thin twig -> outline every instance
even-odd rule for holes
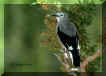
[[[88,63],[93,61],[99,56],[101,56],[99,55],[103,52],[101,51],[96,51],[96,53],[92,56],[89,57],[85,59],[83,63],[82,63],[80,67],[81,71],[82,72],[86,72],[86,69],[85,71],[87,64],[88,66]]]

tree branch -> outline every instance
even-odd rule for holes
[[[102,51],[96,51],[96,53],[92,56],[89,57],[85,59],[83,63],[80,65],[81,72],[86,72],[86,70],[85,70],[87,65],[89,64],[87,63],[94,61],[97,57],[101,55]]]

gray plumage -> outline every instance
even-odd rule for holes
[[[71,22],[70,21],[68,17],[68,14],[66,13],[61,13],[63,12],[59,13],[56,13],[56,14],[61,16],[56,17],[57,19],[57,27],[59,27],[59,29],[67,35],[70,36],[75,36],[77,32],[76,26]]]

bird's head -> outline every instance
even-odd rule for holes
[[[68,18],[68,14],[64,12],[57,12],[51,16],[55,16],[57,20],[57,22],[60,22],[67,19]]]

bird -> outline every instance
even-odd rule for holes
[[[72,64],[76,67],[80,67],[80,51],[79,40],[78,31],[75,25],[75,24],[70,21],[68,13],[64,12],[57,12],[54,14],[51,15],[54,16],[55,16],[57,21],[56,32],[58,36],[60,43],[64,46],[66,50],[65,50],[67,54],[67,55],[71,60]]]

